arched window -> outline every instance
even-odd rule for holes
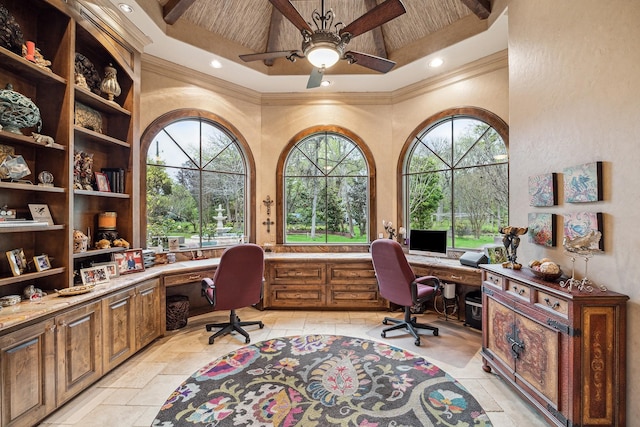
[[[436,229],[448,231],[448,246],[454,248],[479,248],[486,244],[492,244],[499,233],[499,227],[508,224],[508,127],[497,115],[478,108],[461,108],[444,111],[428,119],[420,125],[405,147],[402,157],[403,163],[402,174],[403,213],[406,229]]]
[[[279,191],[282,201],[282,239],[285,244],[367,244],[370,240],[370,227],[372,219],[370,210],[373,187],[372,158],[368,150],[358,137],[345,130],[334,127],[319,127],[301,133],[295,137],[284,152],[279,165]]]
[[[250,230],[248,219],[250,210],[249,195],[252,182],[253,161],[247,146],[231,126],[215,115],[197,110],[183,110],[169,113],[156,120],[143,135],[143,147],[146,151],[145,173],[146,179],[146,237],[148,246],[163,245],[165,249],[177,243],[180,248],[194,248],[231,245],[246,240],[255,240],[255,235],[250,239]]]

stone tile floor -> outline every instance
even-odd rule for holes
[[[383,341],[421,355],[447,372],[459,381],[472,393],[488,414],[495,427],[520,427],[549,426],[542,417],[518,396],[498,377],[482,370],[479,352],[481,344],[481,332],[465,326],[455,318],[444,319],[433,313],[419,315],[419,322],[434,324],[440,328],[439,336],[435,337],[428,331],[423,331],[422,346],[416,347],[412,337],[400,331],[388,333],[386,339],[381,338],[382,318],[391,314],[385,311],[293,311],[271,310],[261,311],[251,308],[237,310],[242,320],[263,320],[265,328],[248,327],[252,343],[276,337],[305,334],[336,334]],[[167,333],[108,374],[96,383],[45,419],[40,425],[48,427],[59,426],[112,426],[125,427],[150,426],[161,406],[174,389],[191,374],[210,361],[244,345],[244,338],[236,334],[218,338],[212,346],[207,343],[209,334],[203,326],[208,323],[228,320],[228,312],[216,312],[190,318],[185,328]],[[393,316],[402,317],[398,311]]]

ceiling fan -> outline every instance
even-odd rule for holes
[[[302,45],[300,50],[290,50],[240,55],[241,59],[246,62],[261,60],[266,60],[285,57],[294,63],[296,59],[306,57],[314,67],[309,78],[307,85],[308,89],[320,86],[325,70],[333,65],[341,59],[345,60],[350,64],[357,64],[382,73],[388,72],[395,66],[395,62],[384,58],[355,51],[345,51],[346,46],[353,38],[371,30],[405,13],[406,9],[400,0],[387,0],[367,12],[346,26],[341,21],[333,25],[334,15],[332,10],[325,11],[325,0],[321,0],[321,11],[315,10],[312,15],[315,31],[304,19],[289,0],[269,0],[291,23],[299,29],[303,37]]]

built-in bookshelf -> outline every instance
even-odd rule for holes
[[[10,82],[14,91],[31,100],[39,108],[42,127],[21,128],[21,134],[0,130],[0,145],[13,157],[22,156],[31,173],[18,181],[6,178],[0,181],[0,206],[16,212],[16,219],[6,220],[0,228],[0,296],[20,294],[27,284],[49,291],[70,287],[74,281],[74,269],[91,262],[91,257],[101,260],[122,248],[94,249],[94,238],[98,232],[98,215],[103,212],[115,212],[117,216],[117,233],[133,246],[138,246],[139,213],[132,179],[138,172],[138,102],[140,63],[140,51],[130,44],[124,35],[115,32],[81,2],[54,0],[2,0],[1,5],[18,26],[25,42],[32,41],[44,60],[51,64],[26,59],[20,50],[0,40],[0,89]],[[99,191],[93,183],[91,188],[74,188],[75,155],[79,152],[88,153],[93,161],[92,172],[117,172],[118,179],[108,186],[109,191]],[[104,67],[111,65],[117,70],[116,78],[121,91],[111,103],[95,86],[96,79],[104,78]],[[19,220],[32,220],[28,204],[47,204],[55,225],[36,225]],[[15,275],[5,253],[18,248],[22,249],[28,264],[20,275]],[[75,114],[78,103],[102,122],[99,130],[83,124]],[[92,237],[86,252],[74,253],[73,237],[75,229]],[[52,267],[44,271],[36,271],[32,257],[47,254]],[[76,74],[78,54],[82,55],[84,81],[91,80],[94,87],[86,86]],[[52,183],[45,185],[37,179],[43,171],[54,178]],[[45,138],[34,138],[33,131]]]

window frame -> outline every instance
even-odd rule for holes
[[[236,127],[218,115],[204,110],[196,109],[178,109],[163,114],[150,123],[144,131],[140,140],[140,191],[140,217],[146,219],[140,223],[140,241],[147,245],[147,202],[146,198],[147,184],[147,153],[155,137],[167,126],[175,122],[190,119],[207,121],[220,128],[234,138],[243,155],[246,167],[245,188],[246,192],[245,199],[245,225],[246,233],[244,237],[245,241],[255,243],[257,235],[255,206],[256,194],[256,167],[254,158],[249,145],[244,137]],[[196,249],[213,249],[220,248],[224,246],[213,246],[209,247],[199,247]]]
[[[370,240],[374,239],[377,221],[376,210],[376,165],[371,151],[361,138],[352,131],[337,125],[318,125],[303,130],[292,137],[282,151],[278,160],[276,172],[276,219],[276,244],[285,245],[285,232],[284,193],[285,179],[284,172],[287,160],[293,148],[309,136],[322,133],[331,133],[340,134],[355,144],[362,153],[367,164],[368,170],[368,176],[369,196],[368,200],[369,214],[368,235]],[[287,245],[312,248],[317,247],[329,247],[334,251],[339,251],[341,244],[325,243],[321,244],[286,243]],[[359,247],[368,248],[368,242],[341,245],[347,250],[353,250]]]
[[[449,119],[456,118],[470,118],[482,121],[494,129],[502,139],[505,145],[507,152],[509,151],[509,126],[504,120],[494,113],[485,109],[477,107],[457,107],[441,111],[429,117],[421,122],[412,132],[405,141],[398,158],[397,171],[397,193],[398,219],[398,224],[404,224],[409,233],[409,228],[407,214],[407,204],[405,198],[406,189],[405,184],[405,174],[408,162],[408,155],[412,154],[414,143],[418,135],[427,132],[432,128]],[[507,159],[507,187],[509,184],[509,162]],[[462,251],[465,249],[455,247],[449,248],[458,251]],[[507,211],[509,214],[509,204],[507,204]]]

